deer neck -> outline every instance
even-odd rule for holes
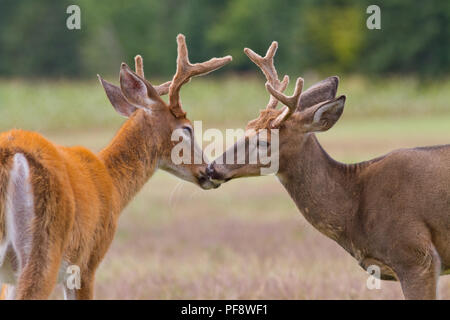
[[[314,227],[327,236],[340,243],[346,241],[346,227],[352,216],[355,205],[355,195],[357,180],[355,170],[351,170],[350,166],[335,161],[324,151],[314,134],[309,134],[296,149],[292,150],[288,157],[280,160],[280,169],[278,177],[304,216]]]
[[[123,125],[108,146],[99,153],[99,157],[105,165],[113,181],[114,186],[118,193],[118,199],[120,211],[123,209],[149,179],[157,168],[158,161],[161,150],[161,144],[159,135],[155,135],[154,126],[149,123],[151,115],[143,110],[139,110],[132,115]]]

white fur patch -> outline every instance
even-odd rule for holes
[[[18,153],[14,155],[12,168],[10,172],[5,204],[6,234],[5,240],[0,246],[0,282],[14,284],[17,277],[17,272],[26,264],[31,248],[32,235],[30,229],[31,223],[34,216],[34,202],[31,185],[29,181],[30,172],[28,162],[23,154]]]
[[[0,245],[0,283],[9,284],[8,294],[8,298],[12,298],[14,294],[14,288],[10,286],[16,284],[20,272],[27,260],[31,251],[32,243],[31,224],[35,215],[34,208],[34,199],[30,182],[30,170],[28,162],[25,156],[21,152],[14,155],[12,168],[10,172],[5,205],[6,231],[4,240]],[[58,283],[63,282],[67,276],[67,270],[68,263],[63,261],[59,270]]]
[[[324,113],[330,110],[330,109],[339,108],[343,106],[343,104],[342,100],[337,100],[330,103],[325,104],[318,109],[314,115],[313,123],[320,123],[323,113]]]

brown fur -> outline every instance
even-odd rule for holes
[[[279,117],[282,112],[282,110],[274,109],[265,109],[260,111],[260,114],[258,118],[250,121],[246,126],[246,130],[251,129],[255,129],[253,130],[257,131],[261,129],[270,128],[271,123],[277,118]]]
[[[9,180],[9,173],[8,169],[10,166],[9,161],[10,163],[10,157],[0,156],[0,180],[1,182],[5,181],[5,182]],[[5,235],[5,217],[4,206],[0,206],[0,242],[4,239]],[[0,203],[5,203],[6,196],[7,190],[7,183],[0,183]]]

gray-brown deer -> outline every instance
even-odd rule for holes
[[[338,243],[355,258],[364,269],[371,265],[380,266],[382,280],[399,280],[406,299],[436,299],[439,274],[450,273],[450,145],[398,150],[372,160],[355,164],[345,164],[335,161],[326,153],[317,140],[315,133],[330,129],[343,113],[345,96],[336,97],[338,78],[332,77],[318,83],[302,93],[303,80],[299,77],[293,97],[282,94],[288,82],[287,76],[280,82],[272,60],[278,45],[273,42],[264,58],[249,49],[244,50],[251,60],[262,70],[268,81],[266,86],[271,95],[268,106],[257,119],[249,122],[244,138],[232,147],[235,151],[238,144],[247,143],[246,156],[248,160],[248,141],[263,130],[279,129],[279,168],[277,176],[304,216],[315,228]],[[261,164],[225,164],[224,154],[208,167],[210,178],[219,183],[240,177],[260,175]],[[276,109],[278,100],[285,105],[281,110]],[[270,135],[266,138],[262,142],[270,147]]]
[[[111,103],[118,113],[128,118],[109,145],[97,154],[82,147],[64,147],[52,143],[37,133],[18,130],[13,130],[0,134],[0,283],[8,283],[8,297],[20,299],[43,299],[48,297],[58,281],[63,283],[68,265],[77,265],[80,271],[81,287],[65,286],[65,297],[73,299],[92,299],[95,273],[113,239],[119,214],[159,167],[205,189],[209,189],[217,186],[207,178],[205,171],[207,167],[201,149],[196,145],[191,123],[182,109],[179,94],[181,87],[193,77],[211,72],[231,61],[231,57],[214,58],[206,62],[195,64],[190,64],[184,36],[178,35],[178,48],[177,69],[172,81],[159,86],[152,86],[144,77],[142,57],[136,56],[136,74],[123,63],[120,72],[120,88],[99,78]],[[188,143],[192,150],[190,163],[175,165],[172,160],[171,151],[178,142],[172,140],[172,132],[180,129],[183,133],[182,143]],[[159,95],[169,93],[169,104],[165,103]],[[196,163],[195,154],[201,153],[202,162]]]

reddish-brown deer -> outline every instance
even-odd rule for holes
[[[43,299],[49,296],[58,280],[63,281],[68,265],[77,265],[80,271],[81,289],[65,287],[65,297],[76,299],[89,299],[93,297],[94,275],[113,239],[119,214],[127,204],[159,167],[183,179],[194,183],[205,189],[216,187],[206,176],[207,163],[203,162],[196,164],[194,154],[203,152],[195,144],[192,126],[181,106],[179,94],[181,86],[189,81],[191,77],[208,73],[223,66],[230,61],[232,57],[214,58],[204,63],[190,64],[184,36],[180,34],[177,39],[178,45],[177,69],[172,81],[159,86],[152,86],[144,77],[142,57],[136,56],[136,74],[123,63],[120,72],[120,88],[99,78],[110,101],[118,113],[128,118],[109,145],[97,155],[82,147],[64,147],[53,144],[37,133],[15,130],[0,134],[0,282],[8,283],[8,294],[11,298],[24,299]],[[170,151],[178,141],[172,141],[172,133],[178,129],[184,131],[183,141],[192,147],[191,164],[173,165]],[[169,104],[165,103],[159,95],[169,93]]]
[[[343,164],[332,159],[323,149],[316,138],[315,133],[330,129],[343,113],[345,96],[335,98],[339,78],[332,77],[320,82],[301,94],[303,80],[299,77],[294,95],[288,98],[283,93],[288,80],[279,81],[273,60],[277,45],[274,41],[264,58],[249,49],[244,50],[253,62],[261,68],[268,81],[266,86],[271,95],[270,103],[257,119],[248,123],[245,137],[236,144],[246,144],[246,160],[249,156],[249,140],[263,130],[278,129],[279,148],[270,152],[278,152],[279,166],[277,176],[304,216],[315,228],[338,243],[356,259],[363,268],[373,265],[379,266],[382,279],[400,281],[406,299],[436,299],[438,275],[450,273],[450,145],[398,150],[373,160],[355,164]],[[208,174],[217,183],[240,177],[260,175],[263,164],[225,164],[224,154],[208,167]],[[270,147],[271,134],[262,142]],[[276,109],[278,100],[285,105],[280,111]]]

